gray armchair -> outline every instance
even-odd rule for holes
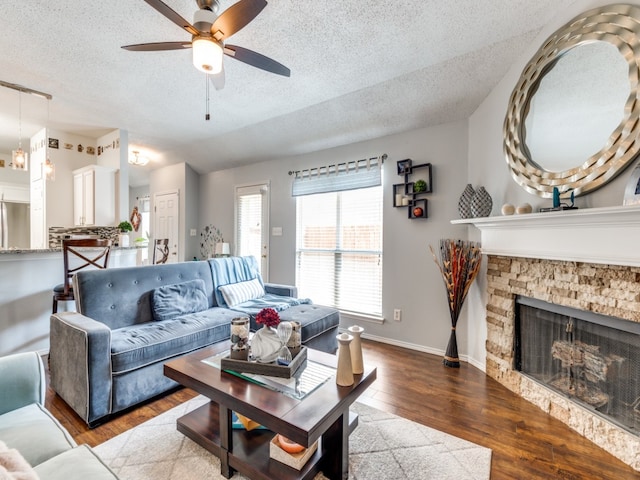
[[[68,432],[44,407],[46,384],[43,364],[39,355],[34,352],[29,352],[0,357],[0,441],[4,442],[9,449],[16,449],[28,463],[41,480],[68,480],[72,479],[117,480],[116,476],[95,454],[87,445],[78,446]]]

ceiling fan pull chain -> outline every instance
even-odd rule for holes
[[[206,92],[206,111],[205,120],[208,121],[210,120],[210,109],[209,111],[210,105],[209,84],[210,84],[209,79],[209,74],[205,74]]]

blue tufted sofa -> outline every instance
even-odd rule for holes
[[[95,426],[114,414],[175,387],[176,383],[163,375],[163,365],[167,361],[229,338],[231,319],[251,312],[252,303],[227,306],[220,287],[252,278],[261,280],[254,257],[233,257],[171,264],[80,271],[73,278],[77,312],[65,312],[52,315],[50,327],[50,364],[51,386],[89,426]],[[282,321],[296,320],[302,324],[302,342],[309,347],[332,353],[336,350],[336,338],[340,314],[333,308],[306,303],[295,303],[279,313]],[[296,287],[262,283],[267,299],[296,299]],[[185,299],[186,292],[179,287],[197,285],[196,296]],[[199,312],[179,311],[199,303]],[[162,299],[167,309],[160,311],[158,305]],[[173,317],[170,313],[174,306],[178,310]],[[168,290],[169,297],[161,297]]]

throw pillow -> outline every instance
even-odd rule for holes
[[[153,316],[156,321],[171,319],[177,316],[202,311],[209,308],[209,302],[205,292],[205,284],[203,280],[199,279],[195,279],[190,281],[162,286],[153,290],[152,299]]]
[[[258,278],[251,279],[252,280],[230,284],[218,287],[218,288],[224,299],[227,306],[232,307],[250,300],[259,298],[265,295],[265,290]]]

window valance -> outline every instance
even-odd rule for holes
[[[356,160],[297,171],[292,171],[288,173],[294,176],[292,188],[292,196],[297,196],[366,188],[381,185],[382,163],[388,156],[385,154],[378,157]]]

